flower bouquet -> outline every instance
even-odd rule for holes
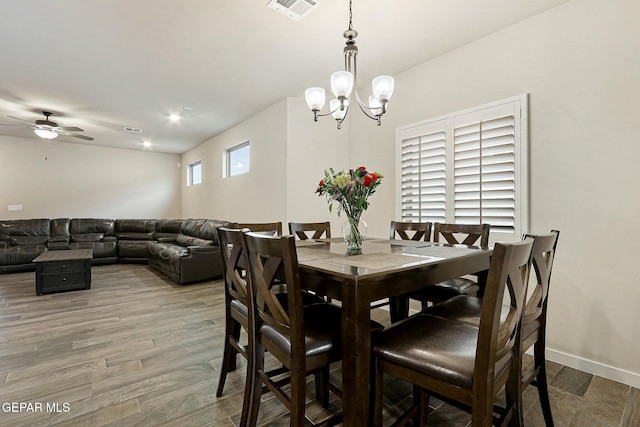
[[[368,171],[362,166],[356,169],[343,170],[336,173],[333,169],[325,170],[325,177],[319,182],[316,192],[320,196],[325,195],[329,203],[329,210],[332,211],[333,203],[337,202],[337,216],[344,212],[348,220],[343,227],[343,235],[347,244],[347,254],[352,255],[360,254],[366,231],[366,224],[361,219],[362,214],[369,206],[368,197],[375,192],[383,177],[380,173]]]

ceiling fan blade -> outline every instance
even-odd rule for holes
[[[84,132],[84,129],[82,129],[78,127],[58,127],[58,129],[59,129],[66,132]]]
[[[67,133],[63,135],[66,135],[82,139],[89,141],[91,141],[95,139],[92,137],[87,136],[78,134],[71,133]]]
[[[33,126],[35,126],[36,125],[32,122],[16,117],[8,115],[7,117],[24,122],[29,124]]]

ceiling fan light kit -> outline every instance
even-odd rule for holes
[[[27,120],[12,116],[7,116],[9,117],[29,124],[34,131],[35,134],[41,138],[48,139],[54,139],[59,135],[70,136],[90,141],[92,141],[94,138],[87,136],[78,134],[72,132],[84,132],[84,130],[78,127],[61,127],[56,123],[48,119],[53,114],[48,111],[42,111],[43,115],[45,116],[45,120],[37,120],[33,123]]]
[[[358,34],[352,27],[352,0],[349,0],[349,27],[343,34],[347,41],[344,49],[345,65],[345,70],[336,72],[331,75],[331,86],[335,99],[330,100],[328,113],[320,113],[325,103],[325,90],[320,87],[308,88],[305,92],[305,99],[314,116],[314,121],[318,121],[318,117],[332,115],[336,121],[339,130],[348,112],[350,96],[353,90],[358,106],[365,115],[381,124],[381,117],[386,113],[387,105],[394,91],[394,78],[386,75],[375,77],[372,82],[372,88],[373,94],[369,96],[367,104],[363,103],[357,91],[357,68],[356,59],[358,51],[355,40]]]
[[[38,129],[34,129],[34,133],[40,137],[40,138],[49,139],[53,139],[57,137],[59,135],[55,132],[50,130],[37,128]]]

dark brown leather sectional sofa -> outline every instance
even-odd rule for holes
[[[223,275],[217,233],[217,226],[231,226],[232,222],[207,219],[114,219],[76,218],[48,219],[0,220],[0,272],[14,272],[35,270],[33,259],[46,250],[85,249],[93,249],[92,265],[121,262],[126,263],[148,263],[153,268],[165,274],[179,284],[190,283],[217,278]]]

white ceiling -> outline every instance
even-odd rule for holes
[[[299,23],[267,7],[265,0],[3,0],[0,16],[0,134],[38,139],[26,124],[6,117],[10,115],[30,120],[43,119],[42,110],[52,111],[59,126],[77,126],[96,139],[88,144],[143,150],[142,141],[151,141],[153,152],[183,153],[284,98],[301,96],[308,86],[329,86],[329,74],[343,68],[344,31],[348,24],[348,0],[320,0],[322,5]],[[357,39],[359,82],[367,82],[376,75],[397,73],[565,2],[558,0],[353,0],[353,27],[360,33]],[[125,126],[145,129],[141,135],[121,131]],[[70,136],[58,136],[59,141],[86,143]],[[167,120],[171,113],[181,114],[182,118],[177,124]]]

